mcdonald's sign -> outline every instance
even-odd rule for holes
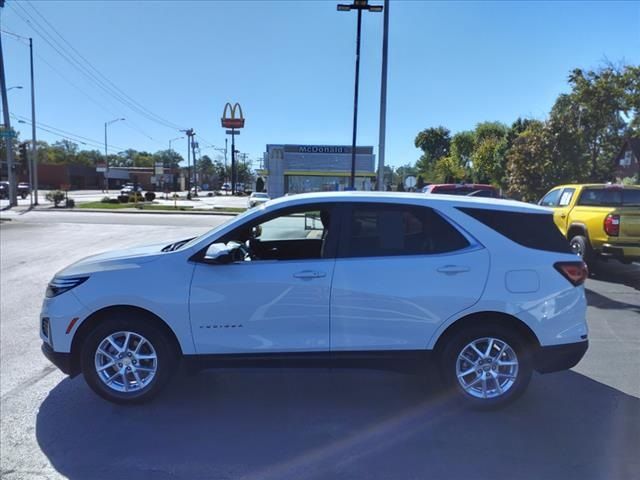
[[[245,120],[243,116],[242,109],[239,103],[235,103],[233,106],[228,102],[224,106],[223,115],[221,121],[222,127],[234,129],[243,128]]]

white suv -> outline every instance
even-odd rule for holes
[[[88,384],[102,397],[117,403],[136,403],[150,399],[166,385],[180,360],[208,367],[255,366],[313,366],[381,368],[425,373],[427,365],[438,365],[446,385],[471,404],[490,407],[507,403],[524,392],[533,371],[548,372],[572,368],[587,350],[586,304],[583,285],[587,271],[554,225],[550,210],[513,201],[405,193],[337,192],[298,195],[270,201],[197,238],[90,257],[64,269],[51,280],[42,309],[40,327],[44,354],[68,375],[83,374]]]

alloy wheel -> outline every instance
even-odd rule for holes
[[[459,354],[456,361],[456,376],[459,383],[465,392],[474,397],[486,399],[500,397],[512,388],[517,379],[519,363],[515,351],[505,341],[491,337],[487,337],[474,340],[466,345]]]
[[[158,358],[155,350],[151,342],[138,333],[127,331],[120,331],[109,335],[100,342],[96,350],[94,360],[96,372],[101,381],[109,388],[118,392],[127,393],[140,391],[150,384],[156,375],[158,367]]]

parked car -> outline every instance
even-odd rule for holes
[[[613,258],[625,263],[640,260],[640,186],[626,186],[610,184],[561,185],[552,189],[539,201],[540,205],[552,208],[555,222],[562,234],[567,237],[574,252],[581,256],[588,263],[592,264],[596,258]]]
[[[275,367],[288,366],[398,369],[424,375],[428,365],[437,365],[447,386],[467,403],[484,408],[504,405],[524,393],[534,370],[544,373],[571,368],[581,359],[588,347],[584,286],[586,269],[557,230],[549,209],[513,201],[403,193],[335,192],[296,195],[268,201],[262,209],[251,209],[201,236],[172,243],[96,255],[77,262],[57,273],[49,283],[39,320],[44,355],[71,376],[81,373],[95,393],[115,403],[132,404],[152,399],[166,385],[181,359],[189,365],[220,367]]]
[[[20,182],[17,186],[17,191],[16,193],[19,198],[25,199],[30,195],[31,189],[30,184],[24,182]],[[0,181],[0,199],[9,199],[9,181]]]
[[[464,183],[460,184],[432,184],[423,188],[423,193],[434,194],[465,195],[482,196],[484,197],[499,198],[500,196],[499,192],[494,186],[485,184],[467,184]]]
[[[249,207],[252,208],[258,205],[262,204],[266,202],[270,199],[267,193],[255,192],[250,195],[248,202],[249,203]]]
[[[143,191],[142,187],[138,185],[139,186],[137,186],[132,183],[126,183],[122,189],[120,190],[121,195],[128,195],[132,194],[135,190],[135,192],[142,193]]]

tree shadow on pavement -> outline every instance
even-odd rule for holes
[[[383,372],[300,370],[206,371],[194,376],[177,379],[156,402],[138,407],[121,407],[104,402],[90,391],[81,378],[65,379],[53,389],[42,404],[37,417],[36,433],[39,445],[57,471],[72,479],[229,479],[336,478],[397,479],[407,478],[452,479],[622,479],[635,477],[640,468],[640,400],[572,371],[534,377],[526,396],[505,409],[487,412],[464,410],[430,380]]]

